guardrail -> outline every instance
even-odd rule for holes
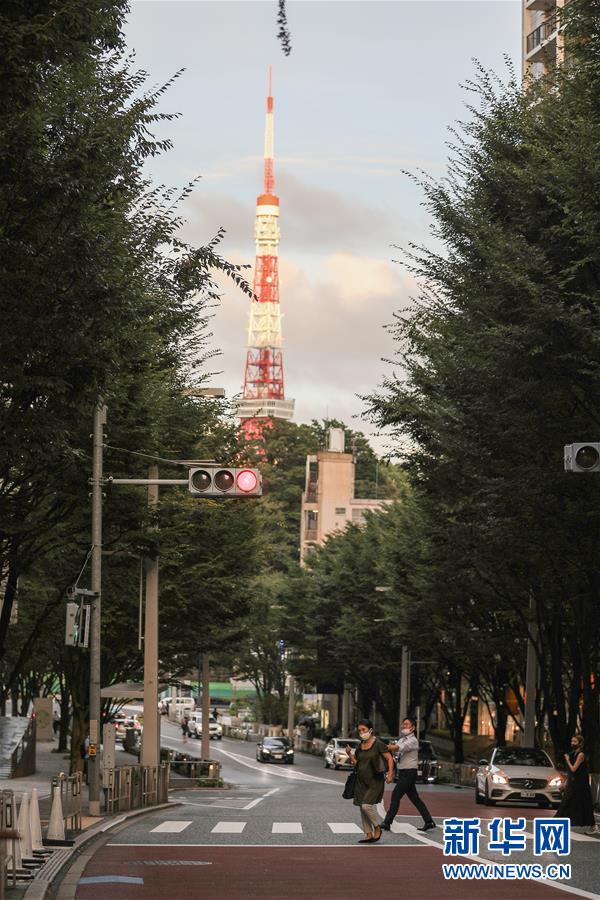
[[[104,771],[105,810],[109,813],[114,813],[152,806],[167,802],[170,770],[170,762],[165,762],[157,766],[148,766],[136,765],[115,767]]]
[[[0,795],[0,900],[4,900],[6,889],[8,885],[10,875],[11,886],[16,888],[16,842],[17,838],[16,825],[16,807],[13,790],[1,790]]]
[[[82,827],[82,772],[77,772],[71,775],[60,773],[52,778],[51,785],[51,797],[55,797],[55,789],[59,787],[62,813],[64,823],[65,833],[75,833],[81,831]]]
[[[203,760],[190,757],[180,753],[176,753],[170,756],[170,764],[171,772],[197,783],[199,781],[213,782],[215,785],[220,782],[221,774],[221,762],[214,760]],[[176,785],[181,788],[181,781]]]

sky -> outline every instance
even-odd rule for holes
[[[276,0],[133,0],[126,30],[127,46],[136,53],[136,65],[148,72],[150,85],[160,84],[184,69],[161,99],[159,110],[179,113],[177,119],[159,125],[156,134],[173,140],[173,149],[152,160],[148,170],[155,182],[177,187],[199,177],[194,193],[182,204],[182,238],[202,246],[222,227],[227,231],[219,251],[231,261],[253,265],[255,197],[262,192],[262,161],[268,69],[272,64],[275,113],[275,192],[280,196],[280,294],[283,320],[286,397],[296,399],[295,422],[332,417],[366,433],[379,453],[392,447],[365,417],[362,396],[376,391],[386,376],[403,373],[397,360],[390,363],[397,348],[385,326],[409,306],[418,288],[404,262],[408,243],[434,244],[422,191],[410,176],[422,170],[436,178],[443,177],[449,154],[450,128],[470,117],[465,104],[473,100],[462,86],[475,75],[474,59],[503,76],[506,56],[519,66],[521,14],[520,0],[386,0],[288,0],[286,8],[293,52],[286,58],[277,42]],[[211,347],[221,352],[211,363],[210,385],[225,387],[228,397],[241,393],[250,301],[237,287],[222,280],[222,297],[211,321]]]

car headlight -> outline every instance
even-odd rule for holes
[[[270,753],[270,750],[266,748],[262,748],[262,752],[268,754]]]
[[[548,781],[548,786],[551,787],[558,788],[563,786],[563,778],[560,774],[552,777]]]
[[[492,782],[496,784],[508,784],[508,779],[503,773],[497,772],[492,775]]]
[[[292,749],[288,749],[286,752],[288,755],[293,754],[294,751]]]

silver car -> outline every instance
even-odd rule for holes
[[[331,767],[335,769],[352,767],[345,749],[348,744],[354,750],[360,742],[355,739],[345,738],[334,738],[326,745],[324,753],[324,764],[326,769]]]
[[[494,806],[498,803],[513,802],[525,802],[544,807],[558,807],[566,780],[565,776],[557,770],[546,752],[540,749],[521,747],[496,747],[493,752],[490,761],[480,760],[476,775],[475,796],[476,803]]]

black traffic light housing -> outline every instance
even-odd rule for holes
[[[236,468],[214,465],[205,465],[189,468],[189,477],[188,488],[191,495],[214,498],[232,497],[236,498],[247,497],[257,497],[262,495],[262,478],[259,469],[247,467]]]

